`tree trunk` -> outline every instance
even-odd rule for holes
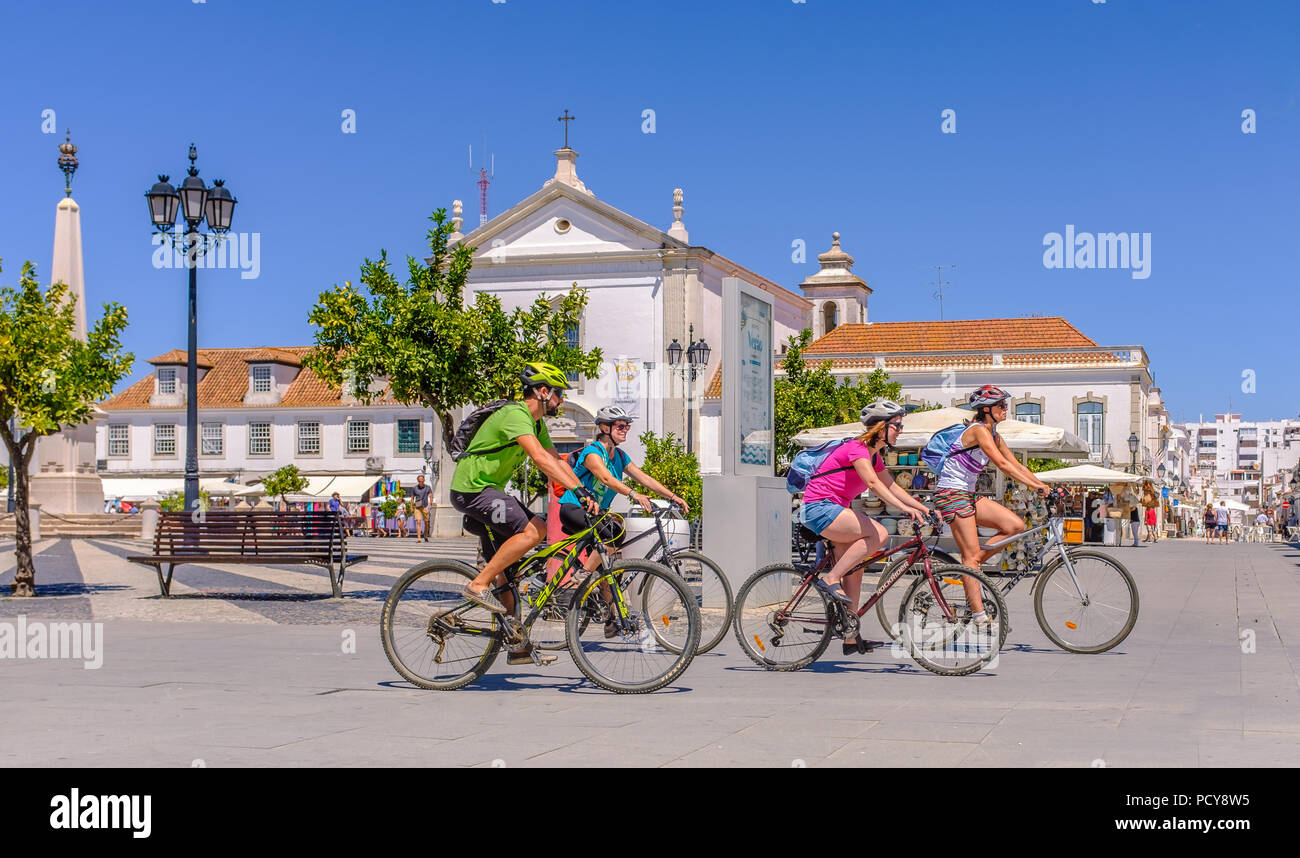
[[[435,413],[439,420],[442,430],[442,439],[445,450],[450,457],[451,449],[450,445],[455,433],[457,427],[452,422],[452,418],[450,412],[434,409]]]
[[[12,595],[16,597],[35,597],[34,582],[34,566],[32,556],[31,527],[28,502],[30,476],[28,470],[37,435],[29,435],[16,445],[18,456],[14,455],[14,446],[7,443],[14,466],[14,486],[10,487],[14,491],[16,527],[16,543],[15,552],[17,563],[14,582],[11,586]]]

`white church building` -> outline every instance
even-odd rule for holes
[[[774,309],[773,342],[781,343],[807,325],[812,305],[807,299],[703,245],[692,243],[683,218],[683,192],[673,189],[670,226],[664,231],[603,201],[579,179],[576,168],[578,153],[567,147],[556,151],[556,171],[537,191],[467,234],[451,237],[477,249],[468,281],[470,290],[498,295],[506,311],[531,304],[541,294],[558,299],[575,285],[587,291],[589,300],[582,321],[570,337],[584,349],[601,348],[604,362],[600,379],[578,379],[552,435],[559,449],[594,436],[593,414],[602,406],[617,402],[637,418],[626,446],[634,461],[642,461],[642,449],[635,436],[648,428],[661,435],[670,432],[683,441],[690,436],[706,473],[720,470],[718,420],[700,417],[698,402],[721,355],[722,278],[735,277],[768,293]],[[686,380],[667,366],[667,351],[675,339],[685,353],[692,338],[709,343],[713,357],[691,386],[698,407],[688,408]],[[459,230],[460,201],[453,208]]]

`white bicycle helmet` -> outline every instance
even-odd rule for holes
[[[605,424],[610,424],[620,420],[625,420],[631,423],[634,418],[623,408],[617,405],[611,405],[600,408],[597,412],[595,418],[596,425]]]
[[[883,399],[873,401],[864,407],[860,413],[860,420],[865,426],[870,427],[875,423],[903,415],[906,411],[903,406],[890,400]]]

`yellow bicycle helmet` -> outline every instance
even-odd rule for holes
[[[545,362],[528,362],[519,376],[525,387],[545,386],[555,389],[563,390],[568,389],[570,385],[565,373],[553,364]]]

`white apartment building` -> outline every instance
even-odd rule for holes
[[[1280,472],[1292,471],[1300,460],[1300,419],[1264,421],[1243,421],[1241,414],[1215,414],[1213,422],[1201,420],[1182,425],[1195,445],[1196,453],[1194,477],[1197,485],[1211,497],[1230,498],[1255,507],[1260,505],[1261,485],[1276,486]]]
[[[421,447],[428,441],[440,448],[439,426],[427,409],[408,408],[384,396],[366,406],[330,387],[300,362],[308,347],[270,348],[202,348],[198,350],[199,471],[201,478],[224,478],[245,485],[284,465],[294,464],[307,476],[336,478],[331,486],[346,500],[358,500],[381,476],[400,480],[411,485],[425,464]],[[174,478],[184,476],[186,433],[186,353],[180,349],[149,360],[155,371],[99,405],[107,417],[96,424],[96,453],[99,475],[106,480]]]

